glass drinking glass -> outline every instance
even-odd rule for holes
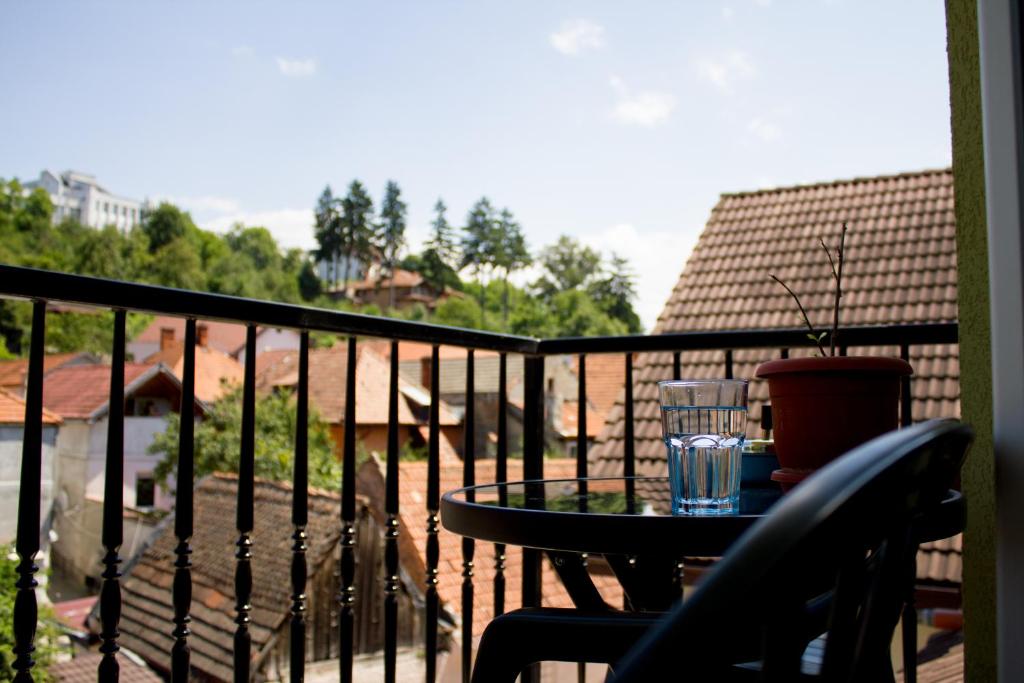
[[[662,381],[658,383],[662,416],[663,437],[667,450],[673,514],[698,515],[733,514],[738,513],[742,454],[747,418],[747,380],[714,379]]]

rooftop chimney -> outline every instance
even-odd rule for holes
[[[208,326],[201,323],[197,325],[197,345],[203,348],[207,347],[208,341]]]
[[[160,350],[163,351],[170,347],[174,342],[175,336],[175,332],[174,328],[166,327],[162,327],[160,330]]]

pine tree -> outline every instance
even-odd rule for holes
[[[503,291],[503,318],[504,328],[507,329],[509,316],[509,287],[508,280],[511,273],[529,265],[532,261],[521,227],[508,208],[504,208],[501,212],[495,226],[495,254],[494,265],[502,271]]]
[[[481,321],[481,329],[484,325],[485,289],[481,274],[494,266],[496,257],[494,208],[489,199],[482,197],[470,210],[461,240],[462,257],[459,270],[470,266],[479,287],[479,298]]]
[[[343,284],[347,284],[351,262],[357,258],[368,263],[373,253],[376,230],[373,220],[373,202],[361,182],[354,179],[349,188],[349,193],[341,200],[340,235],[340,251],[346,257],[343,272]]]
[[[442,199],[438,198],[434,208],[437,217],[431,222],[432,232],[430,237],[424,245],[426,251],[432,251],[443,264],[453,269],[459,264],[459,250],[454,238],[452,229],[445,215],[447,208]]]
[[[315,211],[315,218],[314,235],[319,246],[315,253],[318,260],[329,262],[331,266],[331,283],[333,289],[337,284],[337,275],[338,259],[341,253],[340,216],[338,208],[339,200],[333,196],[331,188],[327,185],[319,197]]]
[[[591,283],[587,288],[589,293],[600,308],[612,318],[619,320],[627,326],[629,333],[634,334],[642,331],[640,320],[633,307],[637,294],[634,274],[628,260],[613,252],[604,277]]]
[[[386,187],[380,215],[381,219],[380,230],[378,236],[378,245],[382,258],[382,263],[386,270],[390,281],[389,290],[389,308],[393,309],[395,305],[395,296],[394,275],[399,253],[405,243],[406,218],[407,204],[401,200],[401,192],[397,182],[389,180]]]

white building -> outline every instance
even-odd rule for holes
[[[56,491],[54,497],[54,528],[57,538],[52,547],[53,565],[66,585],[95,585],[102,568],[103,545],[101,541],[109,403],[110,365],[82,365],[62,367],[48,374],[44,386],[44,407],[63,420],[56,438]],[[153,512],[170,510],[174,496],[155,483],[154,470],[161,456],[148,453],[155,435],[166,430],[168,413],[180,411],[181,385],[167,366],[125,363],[122,497],[124,509],[124,541],[121,551],[123,557],[131,556],[146,539],[159,517]],[[206,407],[198,400],[191,410],[197,418]]]
[[[142,218],[143,202],[113,195],[98,184],[94,176],[71,170],[58,174],[44,169],[37,180],[24,183],[26,189],[42,188],[49,194],[54,207],[53,221],[57,224],[68,217],[90,227],[98,228],[113,225],[124,231],[140,223]]]

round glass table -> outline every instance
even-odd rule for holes
[[[451,532],[483,541],[528,547],[546,551],[578,607],[594,606],[596,592],[580,563],[566,560],[580,553],[604,555],[635,609],[664,609],[681,590],[681,563],[684,557],[717,557],[723,555],[742,533],[763,517],[782,494],[778,488],[741,488],[739,513],[722,515],[673,515],[670,510],[668,478],[631,478],[627,477],[523,481],[473,486],[444,493],[440,507],[442,525]],[[963,530],[965,503],[960,493],[951,490],[939,508],[916,526],[919,543],[946,538]]]

